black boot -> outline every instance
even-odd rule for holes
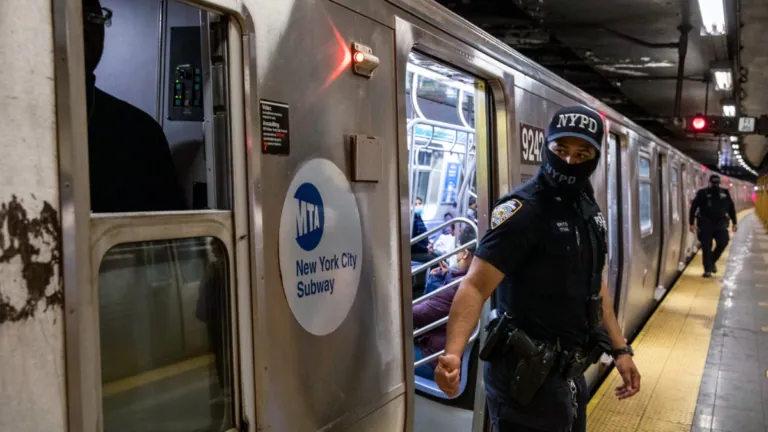
[[[704,279],[705,278],[710,278],[712,277],[712,273],[708,271],[703,274]]]
[[[716,265],[713,265],[712,268],[712,273],[717,273],[718,271]]]

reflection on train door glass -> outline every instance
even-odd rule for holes
[[[487,105],[484,82],[421,54],[411,52],[407,66],[406,91],[407,139],[409,155],[409,184],[411,239],[423,234],[428,236],[410,246],[413,275],[414,323],[417,328],[435,323],[435,316],[447,316],[447,311],[432,309],[433,305],[422,302],[427,294],[439,295],[447,305],[451,303],[453,291],[434,293],[449,283],[459,283],[468,262],[461,244],[477,237],[477,191],[476,168],[477,145],[485,145],[487,139],[476,134],[476,122],[485,122]],[[416,389],[439,397],[446,398],[432,382],[434,359],[445,347],[435,343],[445,331],[444,324],[428,332],[417,330],[414,348],[415,362],[414,366]],[[476,362],[468,360],[461,375],[467,378],[460,389],[460,396],[452,402],[468,409],[473,401]],[[470,360],[474,344],[470,342],[464,357]],[[455,218],[467,218],[470,223],[460,221],[449,223]],[[432,261],[438,262],[430,267],[424,264]]]
[[[226,65],[221,54],[226,43],[227,20],[220,15],[174,0],[157,1],[100,0],[83,0],[85,44],[87,121],[91,207],[92,213],[151,212],[197,209],[230,209],[228,166],[227,119],[226,99],[222,97],[226,82]],[[99,18],[104,11],[100,6],[109,6],[112,25],[107,29]]]
[[[674,221],[680,220],[680,213],[679,209],[680,205],[679,200],[679,179],[678,181],[679,172],[678,168],[674,165],[671,170],[670,183],[670,194],[672,213],[672,217]]]
[[[198,238],[122,244],[111,248],[101,260],[98,279],[103,409],[105,431],[113,432],[147,430],[208,431],[216,432],[233,427],[231,344],[232,332],[229,326],[228,265],[225,247],[216,238]]]
[[[639,214],[641,234],[643,236],[649,235],[653,232],[651,183],[650,170],[650,159],[646,156],[640,155],[638,165],[639,178],[638,182],[639,194]]]

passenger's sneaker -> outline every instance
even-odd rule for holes
[[[703,275],[704,278],[710,278],[712,277],[712,273],[710,272],[705,272]]]

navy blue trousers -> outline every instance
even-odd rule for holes
[[[586,432],[586,408],[589,397],[587,384],[583,375],[575,378],[570,382],[559,376],[553,375],[546,380],[529,405],[520,406],[504,395],[503,387],[506,383],[485,381],[488,392],[487,404],[493,432]],[[486,364],[486,380],[489,374]]]

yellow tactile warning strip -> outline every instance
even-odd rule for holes
[[[632,398],[620,402],[615,396],[614,389],[621,384],[621,378],[614,368],[592,398],[587,408],[588,418],[588,428],[589,432],[672,431],[690,432],[709,347],[711,335],[720,295],[723,271],[711,279],[702,278],[703,269],[700,252],[694,258],[672,289],[635,339],[632,345],[636,353],[634,359],[641,375],[641,391]],[[730,247],[730,243],[719,262],[727,262]],[[747,210],[738,214],[739,221],[752,210]]]

